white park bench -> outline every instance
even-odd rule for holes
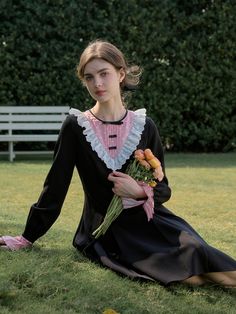
[[[14,143],[19,142],[56,142],[60,128],[67,115],[69,110],[69,106],[0,106],[0,142],[8,142],[8,150],[9,160],[13,161],[16,154],[29,153],[46,153],[41,151],[14,152]],[[28,131],[32,133],[30,135]]]

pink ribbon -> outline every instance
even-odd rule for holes
[[[130,198],[122,198],[122,202],[123,206],[125,209],[134,207],[138,206],[143,205],[144,210],[147,216],[148,221],[153,218],[154,212],[154,205],[153,192],[153,188],[146,183],[144,182],[137,182],[144,190],[147,196],[147,199],[143,200],[137,200]]]

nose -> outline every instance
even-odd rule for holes
[[[97,87],[97,88],[101,86],[102,84],[100,79],[98,77],[95,81],[95,87]]]
[[[95,85],[96,89],[97,88],[101,86],[101,83],[100,82],[96,82]]]

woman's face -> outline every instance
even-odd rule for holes
[[[84,82],[90,94],[94,99],[100,103],[105,103],[113,101],[116,101],[116,99],[120,99],[120,84],[125,77],[125,73],[123,69],[117,70],[113,65],[102,59],[96,58],[86,64],[84,71]]]

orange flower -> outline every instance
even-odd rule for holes
[[[145,151],[140,149],[135,151],[134,155],[134,159],[129,165],[126,170],[126,174],[127,174],[137,181],[141,181],[147,183],[152,187],[154,187],[159,183],[154,181],[158,178],[158,182],[162,180],[164,176],[161,165],[160,161],[155,157],[150,149],[145,149]],[[112,199],[108,207],[107,212],[101,225],[93,232],[93,237],[97,238],[102,235],[104,235],[111,224],[120,214],[124,210],[121,197],[115,194]],[[108,309],[102,314],[109,314],[116,313],[112,309]]]
[[[145,156],[148,161],[154,158],[155,158],[155,157],[150,149],[145,149],[144,152]]]
[[[160,165],[160,161],[155,157],[149,160],[148,159],[148,163],[152,166],[151,167],[155,169],[159,167]]]
[[[140,160],[138,161],[143,160],[145,159],[144,151],[140,149],[139,149],[135,151],[134,155],[135,159]]]
[[[149,181],[148,185],[152,187],[154,187],[158,184],[154,181]]]

